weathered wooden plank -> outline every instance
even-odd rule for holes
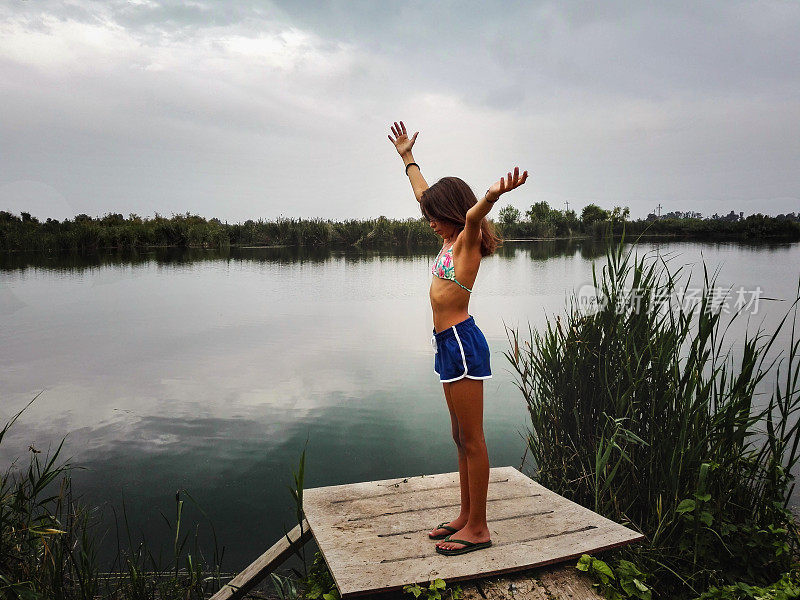
[[[417,547],[419,554],[400,561],[382,562],[379,554],[373,555],[373,560],[359,560],[356,556],[337,552],[327,558],[329,566],[337,563],[339,568],[331,567],[332,573],[336,573],[337,585],[341,581],[346,590],[363,583],[373,586],[369,591],[383,591],[398,589],[407,583],[422,582],[441,577],[450,582],[472,579],[476,577],[507,573],[520,570],[529,570],[531,562],[539,566],[577,558],[585,552],[595,553],[616,546],[621,543],[602,543],[585,530],[562,536],[559,544],[546,545],[551,540],[540,540],[515,546],[496,543],[491,548],[478,552],[452,557],[443,556],[436,553],[431,542],[419,541]]]
[[[295,549],[304,544],[312,537],[312,531],[306,519],[301,524],[296,526],[252,563],[221,588],[210,600],[235,600],[243,597],[271,572],[285,561],[292,554]]]
[[[324,504],[319,506],[308,503],[305,509],[314,513],[314,522],[311,527],[329,527],[348,536],[349,540],[366,539],[376,536],[380,538],[389,538],[405,535],[427,532],[440,522],[452,519],[458,512],[460,504],[454,491],[453,497],[445,502],[422,498],[413,497],[407,498],[407,508],[388,511],[382,514],[370,514],[367,519],[349,511],[319,513],[324,510]],[[518,529],[522,525],[513,521],[519,519],[527,520],[533,523],[543,520],[564,505],[551,495],[537,493],[500,496],[491,486],[487,499],[487,514],[489,521],[500,527]]]
[[[439,522],[452,518],[459,505],[458,501],[452,502],[450,510],[438,513],[433,521],[427,514],[425,504],[431,505],[430,499],[415,497],[406,497],[406,508],[384,513],[379,515],[371,514],[369,518],[353,517],[350,509],[337,508],[338,515],[331,511],[317,518],[316,510],[312,510],[310,504],[306,506],[306,512],[315,512],[312,526],[319,538],[321,527],[330,530],[321,534],[331,541],[329,553],[333,556],[340,553],[351,555],[354,547],[360,544],[372,551],[378,551],[383,557],[382,562],[398,560],[405,556],[428,556],[430,549],[426,547],[423,554],[418,551],[408,555],[406,549],[415,547],[413,543],[402,543],[399,539],[417,540]],[[584,527],[618,529],[618,525],[574,503],[570,503],[556,494],[534,492],[529,495],[519,494],[508,497],[494,498],[494,490],[490,487],[487,510],[489,523],[496,546],[535,541],[575,531]],[[587,525],[587,512],[594,516],[594,521]],[[457,499],[457,491],[453,489],[453,499]],[[372,557],[365,557],[371,563]]]
[[[325,488],[332,497],[331,504],[360,501],[367,499],[380,498],[391,496],[399,499],[403,494],[424,491],[451,489],[460,489],[460,483],[457,477],[443,477],[445,476],[458,475],[458,473],[437,475],[422,475],[408,478],[332,486]],[[490,485],[506,483],[510,481],[509,477],[490,477]],[[362,489],[367,490],[364,494],[358,492]],[[369,493],[369,489],[375,489],[375,493]],[[382,487],[391,491],[381,491]]]
[[[456,517],[459,505],[458,472],[308,489],[304,493],[304,511],[342,597],[399,589],[406,584],[439,578],[456,581],[518,571],[579,557],[583,553],[597,552],[643,539],[640,535],[552,492],[511,467],[491,468],[486,512],[494,546],[477,552],[451,557],[438,554],[426,533],[438,523]]]
[[[335,500],[360,499],[390,495],[394,496],[399,492],[454,488],[459,489],[459,476],[457,472],[429,475],[425,474],[400,478],[327,486],[323,488],[310,488],[314,489],[324,489],[326,494],[330,494],[331,502],[336,504]],[[512,467],[500,467],[492,469],[490,476],[490,484],[507,481],[510,473],[507,469],[517,470]]]

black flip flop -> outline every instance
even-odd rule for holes
[[[446,549],[436,546],[436,551],[441,554],[446,555],[458,555],[481,549],[490,547],[492,544],[491,540],[486,542],[478,543],[452,538],[448,536],[444,539],[447,541],[462,544],[466,547],[455,549]]]
[[[428,535],[429,539],[434,540],[439,540],[447,537],[452,534],[457,532],[458,530],[454,528],[447,525],[448,522],[444,522],[440,524],[434,529],[446,529],[452,532],[451,534],[441,534],[434,536]]]

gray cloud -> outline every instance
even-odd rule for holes
[[[521,207],[542,199],[562,209],[565,199],[577,210],[587,203],[630,206],[634,216],[643,216],[659,202],[669,210],[790,212],[799,210],[800,106],[800,5],[794,2],[640,3],[521,2],[517,3],[229,2],[87,1],[0,3],[0,96],[3,100],[0,208],[62,218],[76,214],[193,212],[230,220],[283,216],[359,217],[416,215],[402,167],[386,137],[389,122],[402,118],[420,134],[416,155],[428,180],[457,173],[480,191],[515,163],[531,170],[535,177],[509,201]]]

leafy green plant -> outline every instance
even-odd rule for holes
[[[304,581],[304,597],[310,600],[338,600],[340,596],[334,581],[321,553],[316,552],[312,565],[307,576]]]
[[[424,600],[440,600],[444,599],[453,600],[459,600],[463,595],[463,591],[459,584],[452,588],[448,588],[445,581],[437,578],[429,582],[428,586],[424,587],[416,583],[403,586],[403,591],[408,594],[413,595],[415,599]]]
[[[613,568],[603,561],[584,553],[577,563],[576,568],[587,573],[597,581],[593,584],[603,596],[612,600],[624,600],[630,598],[637,598],[641,600],[652,600],[652,591],[645,583],[647,575],[639,571],[633,563],[623,559],[619,560],[617,566]]]
[[[712,587],[695,600],[788,600],[794,598],[800,598],[800,573],[796,567],[790,572],[786,573],[776,582],[768,586],[755,586],[742,582],[719,587]]]

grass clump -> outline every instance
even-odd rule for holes
[[[798,296],[773,333],[746,334],[738,360],[722,345],[728,328],[744,311],[738,310],[723,331],[720,311],[713,309],[716,276],[710,278],[705,265],[701,299],[691,307],[672,300],[680,295],[680,268],[672,274],[665,260],[636,255],[635,245],[624,251],[623,240],[609,249],[600,275],[594,268],[595,308],[586,311],[573,295],[565,317],[548,318],[543,334],[530,328],[527,340],[515,329],[507,329],[510,348],[506,353],[531,416],[526,445],[535,464],[535,479],[548,488],[645,535],[647,543],[621,549],[620,556],[648,576],[648,585],[661,597],[694,598],[712,587],[737,584],[760,585],[774,582],[791,569],[799,542],[797,522],[788,508],[800,440],[798,424],[800,362],[793,320],[789,348],[767,363],[789,315],[797,313]],[[763,398],[758,391],[775,368],[774,392]]]

